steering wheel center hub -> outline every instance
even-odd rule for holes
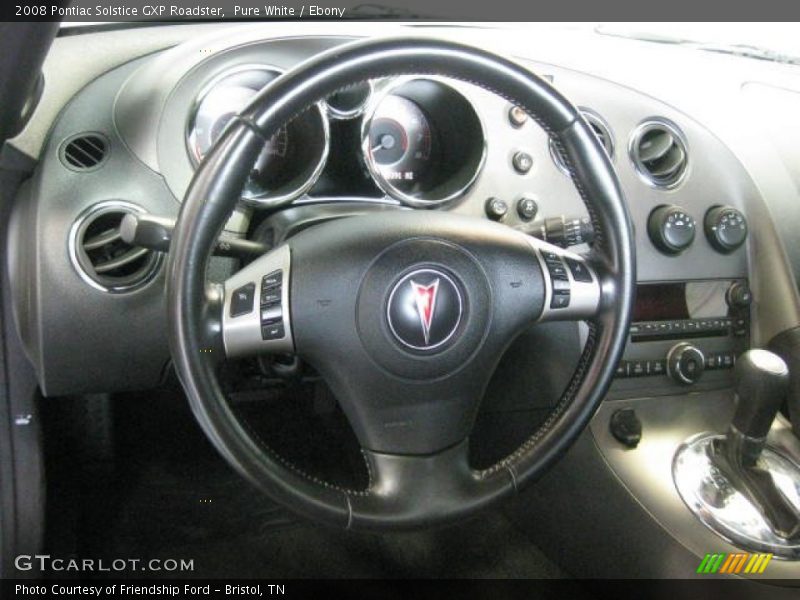
[[[428,380],[445,376],[462,366],[481,344],[488,331],[492,304],[491,289],[484,272],[473,255],[456,243],[443,239],[425,237],[400,240],[383,250],[369,267],[362,281],[357,299],[357,320],[359,336],[368,356],[384,369],[403,379]]]
[[[433,268],[419,268],[406,273],[396,282],[389,295],[386,312],[388,325],[396,340],[411,351],[435,352],[445,348],[456,336],[460,326],[464,309],[463,294],[455,278],[442,270]]]

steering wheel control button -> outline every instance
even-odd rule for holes
[[[524,221],[530,221],[534,219],[538,212],[538,204],[532,197],[523,196],[517,200],[516,207],[518,216]]]
[[[512,165],[514,169],[518,174],[523,175],[529,173],[533,166],[533,157],[528,153],[524,151],[517,151],[512,158]]]
[[[485,211],[488,218],[495,221],[501,220],[508,212],[508,204],[499,198],[491,197],[487,199],[485,206]]]
[[[578,261],[565,256],[565,261],[575,281],[590,283],[593,281],[592,276],[586,265],[579,261]]]
[[[262,279],[261,292],[261,313],[260,317],[262,338],[264,341],[282,339],[285,335],[285,330],[283,322],[282,294],[283,274],[282,270],[277,270],[265,275]]]
[[[262,280],[262,288],[268,288],[281,285],[282,281],[282,270],[278,270],[264,276]]]
[[[281,298],[282,290],[282,286],[277,286],[270,288],[262,288],[261,299],[261,306],[267,306],[272,305],[280,302]]]
[[[234,290],[230,304],[230,316],[233,318],[251,313],[254,309],[255,291],[256,288],[255,283],[249,283]]]
[[[680,207],[671,205],[663,205],[655,209],[650,215],[648,222],[648,233],[653,245],[663,253],[670,255],[677,255],[689,248],[694,240],[695,236],[695,220]]]
[[[514,105],[509,109],[508,114],[508,118],[511,125],[516,128],[522,127],[529,119],[529,115],[520,106]]]
[[[567,270],[561,257],[554,253],[547,251],[543,251],[542,255],[548,270],[551,285],[552,293],[550,304],[550,309],[560,309],[567,308],[570,303],[571,290],[569,278],[567,274]]]
[[[262,323],[264,324],[277,322],[282,320],[282,309],[280,305],[276,305],[262,309],[261,315]]]
[[[567,308],[570,303],[570,290],[554,290],[553,294],[551,299],[550,308],[554,309],[558,309]]]
[[[461,322],[464,306],[462,294],[458,286],[451,277],[436,269],[419,269],[406,274],[394,285],[387,303],[387,318],[390,329],[395,338],[403,345],[414,350],[429,351],[442,347],[455,336]]]
[[[285,335],[284,327],[282,322],[277,322],[262,326],[262,338],[265,340],[271,340],[282,339]]]
[[[704,230],[709,243],[719,252],[727,254],[733,252],[744,244],[748,232],[746,219],[740,211],[730,206],[713,206],[706,214],[704,220]]]

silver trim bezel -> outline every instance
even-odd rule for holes
[[[117,211],[123,211],[141,214],[148,214],[147,210],[140,206],[131,202],[119,200],[107,200],[91,205],[82,211],[75,220],[70,228],[68,236],[68,254],[71,265],[83,281],[96,290],[108,293],[116,294],[131,293],[143,288],[153,281],[160,271],[164,261],[164,253],[157,253],[152,266],[141,280],[131,285],[117,286],[106,286],[94,279],[81,265],[78,256],[78,235],[84,224],[93,218],[103,213]]]
[[[224,299],[221,318],[223,343],[227,357],[237,357],[270,353],[294,353],[294,347],[290,311],[291,255],[289,246],[284,244],[257,259],[230,277],[224,284]],[[261,307],[260,300],[264,276],[278,270],[282,271],[281,294],[281,316],[285,337],[271,340],[263,340],[261,332]],[[229,316],[233,291],[250,283],[255,283],[254,309],[249,313],[233,317]]]
[[[372,80],[367,80],[366,83],[369,87],[369,91],[367,96],[362,103],[355,108],[349,111],[344,111],[336,108],[329,104],[327,98],[323,102],[329,117],[336,120],[346,120],[358,118],[364,114],[370,104],[373,95],[375,91],[375,87]]]
[[[535,254],[541,270],[545,289],[545,297],[542,312],[536,322],[588,320],[596,316],[600,308],[601,296],[601,283],[596,271],[584,257],[528,235],[528,240]],[[557,255],[566,272],[570,286],[570,304],[565,308],[551,308],[550,304],[553,296],[553,290],[548,266],[541,252],[547,251]],[[592,278],[592,282],[583,282],[575,280],[569,267],[565,261],[565,257],[581,263],[586,267]]]
[[[256,195],[243,193],[240,201],[254,207],[264,207],[273,208],[287,204],[307,193],[310,188],[317,182],[327,162],[330,148],[330,127],[327,110],[323,101],[314,104],[322,123],[323,143],[322,151],[308,179],[295,189],[284,194],[278,195],[260,194]],[[199,107],[205,98],[222,80],[235,74],[250,71],[262,71],[279,75],[285,74],[285,69],[264,63],[248,63],[235,66],[217,73],[201,90],[195,98],[190,109],[185,128],[185,144],[192,168],[196,170],[200,163],[200,159],[196,155],[193,148],[194,132],[194,125]]]
[[[635,171],[640,179],[651,188],[661,190],[672,190],[680,186],[688,176],[692,163],[689,150],[689,146],[686,136],[676,124],[668,119],[661,117],[650,117],[641,122],[633,131],[630,136],[628,146],[628,154]],[[642,136],[646,133],[657,128],[666,129],[680,145],[684,153],[685,159],[684,166],[677,178],[672,181],[664,183],[656,181],[644,166],[639,156],[638,146]]]

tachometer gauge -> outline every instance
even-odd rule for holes
[[[277,204],[290,200],[307,191],[316,180],[323,168],[328,153],[328,123],[319,106],[315,106],[299,116],[282,128],[267,142],[252,169],[250,178],[243,192],[243,199],[256,203]],[[200,163],[236,115],[249,104],[259,91],[280,75],[279,71],[268,67],[256,66],[246,66],[234,69],[213,81],[199,97],[190,124],[187,141],[190,156],[195,166]]]

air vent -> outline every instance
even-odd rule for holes
[[[68,139],[62,144],[60,156],[62,163],[69,168],[76,171],[90,171],[99,168],[105,161],[108,155],[109,144],[106,138],[99,133],[82,133]]]
[[[609,157],[613,158],[615,149],[614,140],[610,128],[603,118],[594,112],[588,109],[581,109],[581,113],[584,117],[594,132]],[[550,144],[550,150],[553,160],[559,169],[564,173],[569,175],[569,171],[560,152],[556,148],[554,140],[551,137]]]
[[[129,245],[122,240],[120,232],[120,224],[126,214],[144,212],[141,208],[130,203],[119,201],[108,201],[93,206],[75,221],[70,234],[70,255],[73,263],[78,272],[87,283],[100,290],[114,293],[129,291],[140,287],[152,280],[161,265],[163,255],[146,249]]]
[[[654,187],[661,188],[671,188],[677,186],[682,180],[686,173],[688,164],[688,157],[686,143],[683,136],[674,124],[662,120],[646,121],[638,127],[632,137],[630,147],[631,158],[638,173],[645,182]]]

